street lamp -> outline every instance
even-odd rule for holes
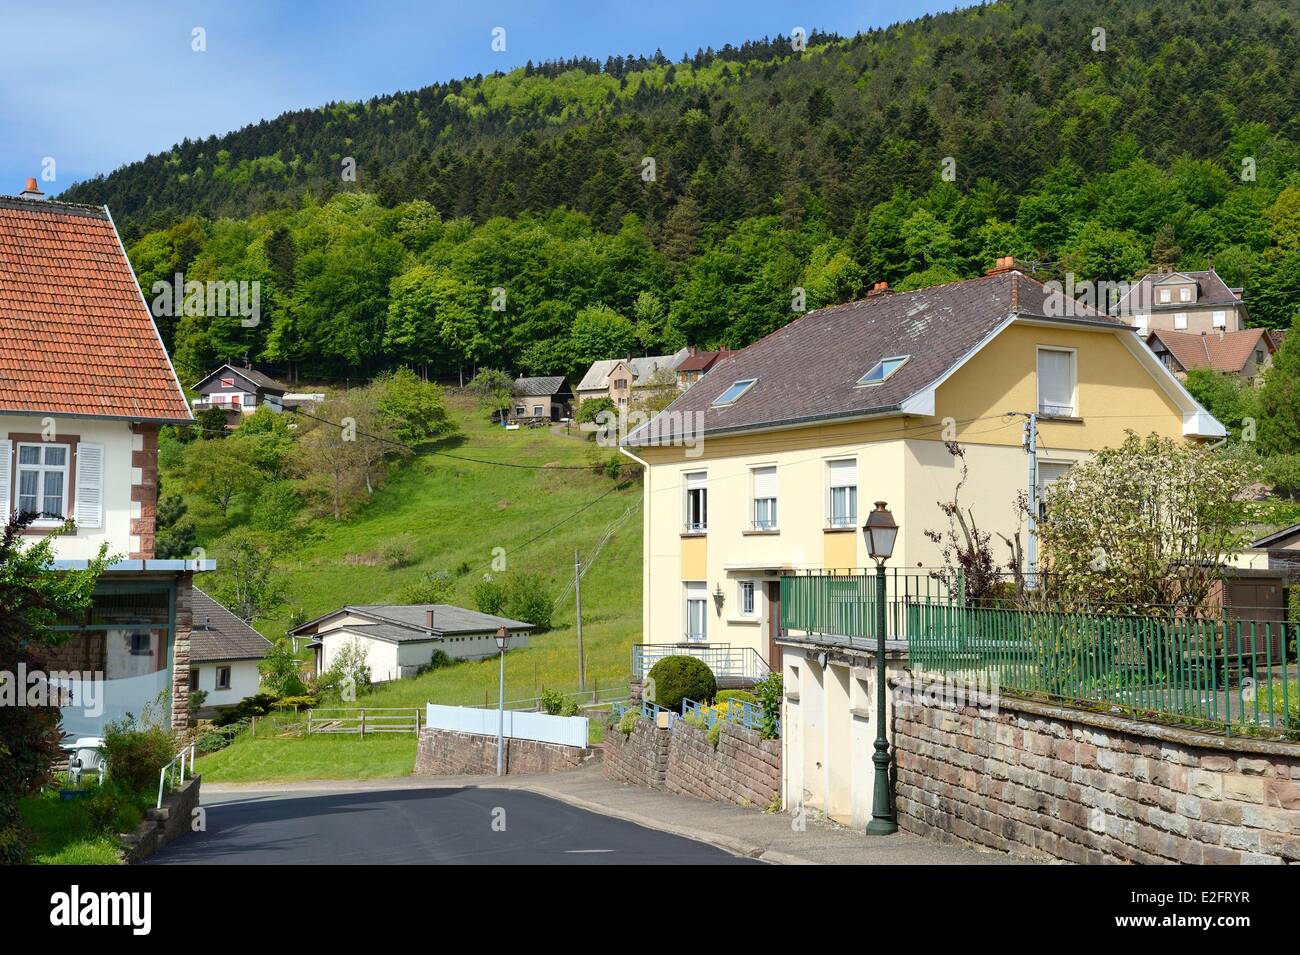
[[[878,501],[862,529],[870,557],[877,563],[877,732],[872,759],[875,769],[872,818],[866,829],[867,834],[884,835],[896,833],[897,825],[890,791],[889,770],[891,759],[886,732],[886,675],[885,648],[887,624],[885,563],[892,554],[899,528],[884,501]]]
[[[495,637],[500,656],[500,670],[497,753],[497,776],[503,776],[504,732],[504,655],[509,639],[505,626],[500,626]]]

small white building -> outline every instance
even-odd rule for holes
[[[192,596],[193,622],[190,649],[190,692],[201,690],[207,694],[199,712],[208,712],[236,705],[244,699],[260,692],[261,678],[258,666],[271,646],[270,642],[253,628],[208,595],[195,587]]]
[[[414,676],[431,662],[435,650],[441,650],[453,659],[481,659],[498,654],[495,638],[499,629],[505,627],[510,637],[508,649],[527,647],[533,624],[444,604],[347,606],[307,622],[288,632],[296,640],[306,636],[315,652],[317,674],[329,670],[341,648],[357,642],[365,648],[372,682],[383,682]]]

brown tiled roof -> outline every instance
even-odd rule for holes
[[[191,601],[193,622],[190,638],[190,662],[195,663],[255,659],[262,659],[271,646],[270,642],[248,624],[198,588],[193,587]]]
[[[104,208],[0,196],[0,411],[39,412],[115,417],[130,420],[190,420],[191,414],[111,219]]]
[[[928,388],[975,350],[1011,315],[1077,324],[1101,325],[1131,332],[1131,325],[1092,310],[1071,306],[1085,314],[1062,319],[1062,299],[1025,274],[1014,270],[911,292],[881,294],[809,313],[715,364],[708,374],[685,392],[658,418],[629,435],[627,445],[659,444],[680,436],[676,421],[692,434],[781,426],[898,411],[906,400]],[[882,358],[910,356],[904,364],[880,385],[860,387],[857,382]],[[711,403],[738,380],[755,379],[755,384],[731,406],[714,408]]]
[[[1261,344],[1270,352],[1276,349],[1268,339],[1268,330],[1261,328],[1253,328],[1234,332],[1214,333],[1192,333],[1163,330],[1153,330],[1148,337],[1148,341],[1158,339],[1186,371],[1202,368],[1208,368],[1231,373],[1239,373]]]
[[[734,351],[727,349],[711,351],[699,351],[683,360],[677,367],[677,372],[702,371],[707,371],[718,361],[730,355]]]

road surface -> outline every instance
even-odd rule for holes
[[[700,864],[753,863],[714,846],[595,813],[532,792],[500,789],[427,788],[341,793],[224,793],[204,797],[206,831],[188,833],[146,860],[148,864]]]

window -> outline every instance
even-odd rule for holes
[[[1169,303],[1171,300],[1171,291],[1168,289],[1161,289],[1159,292],[1159,303]]]
[[[1063,478],[1072,466],[1067,463],[1057,463],[1040,461],[1038,465],[1037,482],[1037,489],[1039,520],[1043,519],[1045,515],[1048,492],[1051,486]]]
[[[1179,289],[1179,298],[1180,302],[1188,302],[1192,301],[1192,291],[1190,287],[1183,287]]]
[[[235,388],[235,379],[232,377],[220,379],[220,387],[225,388]]]
[[[1263,365],[1265,358],[1265,352],[1261,349],[1257,349],[1255,353],[1255,361],[1256,365]]]
[[[707,472],[692,472],[684,475],[685,485],[685,529],[692,532],[705,531],[707,527]]]
[[[522,417],[526,414],[526,410],[525,406],[519,405],[515,407],[514,412],[517,417]]]
[[[533,408],[533,415],[536,417],[541,417],[543,414],[543,407],[540,405],[534,405]]]
[[[1038,352],[1038,413],[1045,416],[1070,417],[1075,416],[1075,352],[1071,350],[1040,348]]]
[[[191,669],[189,672],[189,677],[188,688],[191,693],[199,689],[200,677],[200,671],[197,669]]]
[[[1144,335],[1149,331],[1149,315],[1142,313],[1135,314],[1135,324],[1139,332]]]
[[[728,388],[712,402],[712,407],[720,407],[732,404],[736,401],[756,383],[756,379],[740,379]]]
[[[613,380],[613,386],[615,391],[626,391],[627,387],[627,380],[622,378]]]
[[[828,512],[828,524],[833,527],[855,527],[857,522],[857,464],[856,459],[828,461],[828,485],[829,489]]]
[[[1221,310],[1217,310],[1212,313],[1212,319],[1213,327],[1218,328],[1226,328],[1227,323],[1226,316],[1226,311]]]
[[[707,607],[708,599],[706,582],[700,581],[685,582],[685,635],[688,641],[700,642],[707,640]]]
[[[135,632],[130,635],[130,653],[133,655],[151,655],[152,651],[152,641],[151,634],[147,632]]]
[[[741,580],[739,583],[739,595],[740,613],[744,616],[754,616],[756,611],[755,594],[755,582],[752,580]]]
[[[1174,318],[1174,326],[1176,330],[1185,330],[1188,326],[1188,317],[1187,313],[1175,313]]]
[[[67,494],[69,445],[42,443],[42,444],[18,444],[18,511],[33,513],[44,519],[63,520],[67,513]]]
[[[875,364],[857,383],[859,386],[880,384],[887,379],[904,364],[911,356],[896,356],[883,359]]]
[[[777,528],[777,478],[775,466],[765,466],[752,469],[753,501],[753,527],[758,530],[771,530]]]
[[[216,673],[215,688],[218,690],[229,690],[231,687],[231,666],[216,667]]]

